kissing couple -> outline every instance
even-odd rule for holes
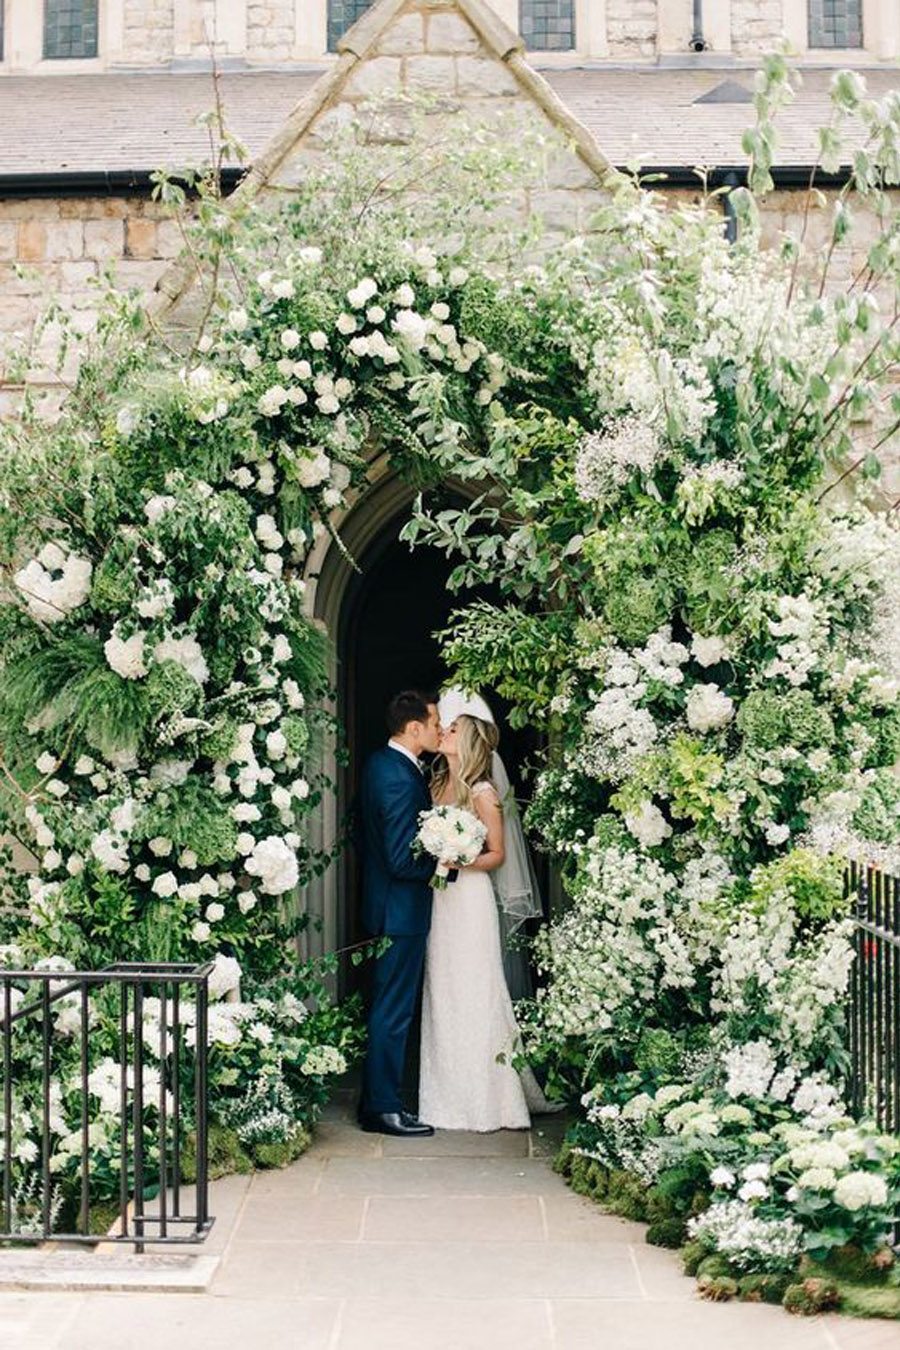
[[[507,774],[498,753],[499,732],[486,701],[453,688],[439,696],[408,690],[391,698],[386,715],[390,740],[369,758],[363,772],[357,831],[363,870],[363,921],[369,934],[390,936],[390,946],[376,962],[367,1026],[368,1041],[358,1119],[364,1131],[403,1136],[429,1136],[435,1128],[483,1132],[530,1127],[530,1107],[537,1112],[552,1110],[529,1068],[521,1073],[496,1058],[502,1051],[508,1059],[520,1046],[520,1036],[504,971],[501,925],[506,932],[542,912]],[[486,839],[475,861],[450,871],[446,886],[436,886],[437,859],[414,851],[421,815],[436,806],[457,806],[480,819]],[[408,1035],[421,985],[422,1003],[418,1116],[404,1110],[400,1097]],[[425,753],[437,756],[428,775],[419,760]]]

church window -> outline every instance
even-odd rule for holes
[[[528,49],[549,51],[572,50],[575,46],[575,0],[520,0],[520,32]]]
[[[45,59],[59,59],[96,57],[98,53],[98,0],[45,0],[44,18],[43,54]]]
[[[862,46],[862,0],[809,0],[809,47],[814,48],[858,48]]]
[[[374,0],[328,0],[328,50],[335,51],[340,38],[371,6]]]

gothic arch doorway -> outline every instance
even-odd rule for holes
[[[346,734],[346,753],[342,757],[334,744],[326,748],[323,767],[336,784],[336,792],[320,814],[324,843],[333,843],[341,834],[366,756],[385,740],[384,707],[391,694],[404,687],[439,688],[448,675],[433,633],[446,627],[451,611],[476,598],[495,599],[500,594],[489,585],[464,594],[451,592],[447,584],[453,564],[437,551],[421,547],[414,552],[398,538],[409,516],[415,491],[389,472],[376,473],[374,482],[349,510],[337,529],[359,570],[355,570],[335,542],[323,539],[307,570],[310,610],[327,627],[332,639],[332,683],[336,696],[334,711]],[[305,947],[309,954],[348,947],[366,937],[360,921],[360,879],[354,850],[348,846],[325,875],[309,888],[306,904],[320,926],[307,933]],[[504,757],[516,788],[521,793],[524,769],[539,746],[534,732],[510,730],[503,705],[491,699],[500,724]],[[342,997],[364,987],[368,971],[343,957],[335,982],[335,991]],[[448,488],[441,488],[443,498],[464,500]]]

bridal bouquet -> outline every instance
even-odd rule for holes
[[[419,816],[420,828],[411,848],[418,855],[426,853],[438,860],[438,865],[432,884],[435,889],[444,889],[447,885],[447,874],[454,867],[467,865],[475,861],[481,852],[488,832],[485,826],[473,813],[454,806],[442,805],[423,812]]]

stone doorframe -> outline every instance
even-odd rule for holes
[[[417,490],[394,471],[385,452],[369,462],[366,486],[356,492],[345,509],[331,516],[332,525],[352,558],[362,557],[389,523],[413,503]],[[331,689],[338,691],[337,644],[343,606],[355,573],[333,538],[326,532],[314,543],[305,568],[307,614],[332,637],[328,674]],[[342,855],[320,877],[312,879],[303,896],[303,908],[314,921],[321,921],[321,931],[311,927],[298,938],[303,957],[317,957],[341,947],[346,941],[342,899],[347,882],[347,865]],[[316,768],[336,784],[337,790],[326,794],[319,810],[310,815],[310,843],[315,850],[332,848],[338,835],[343,797],[342,770],[337,762],[335,741],[326,741]],[[339,715],[336,691],[328,710]],[[338,995],[336,975],[328,980],[333,995]]]

